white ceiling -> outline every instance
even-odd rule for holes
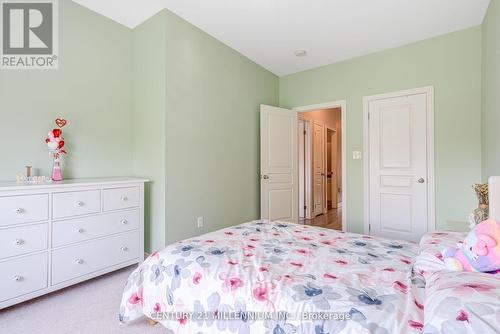
[[[168,9],[277,75],[284,75],[399,46],[481,24],[484,18],[490,0],[145,0],[73,0],[132,29],[164,8]],[[299,49],[307,50],[307,56],[299,58],[294,55],[294,51]]]

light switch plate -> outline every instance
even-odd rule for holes
[[[204,225],[204,217],[202,216],[200,217],[198,217],[197,220],[197,226],[198,228],[202,228]]]
[[[360,151],[353,151],[352,154],[352,159],[355,160],[361,160],[362,158],[362,152]]]

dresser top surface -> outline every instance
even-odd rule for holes
[[[150,181],[144,178],[128,177],[115,177],[113,178],[99,178],[77,179],[69,179],[61,181],[55,182],[55,181],[48,183],[18,183],[14,181],[6,182],[0,182],[0,191],[22,190],[39,189],[78,186],[112,185],[115,185],[131,183],[145,183]]]

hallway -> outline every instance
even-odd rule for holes
[[[340,207],[337,209],[331,209],[325,214],[320,215],[315,218],[311,219],[302,219],[304,218],[299,219],[299,223],[307,225],[327,228],[337,230],[342,230],[342,215]]]

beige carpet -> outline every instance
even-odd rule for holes
[[[135,267],[129,267],[124,269],[77,285],[0,311],[0,333],[17,334],[78,334],[82,333],[99,334],[130,333],[165,333],[165,329],[161,325],[149,326],[145,319],[128,325],[120,324],[118,320],[119,305],[124,284],[129,274]]]

